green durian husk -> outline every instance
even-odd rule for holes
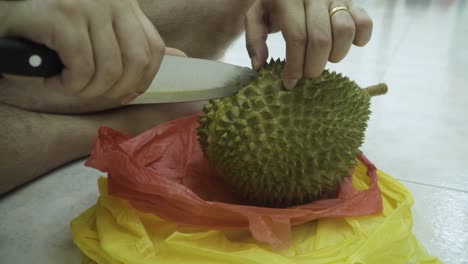
[[[285,62],[273,59],[260,70],[259,77],[232,96],[212,100],[203,107],[204,114],[200,116],[198,131],[200,145],[209,163],[235,192],[252,205],[268,207],[286,207],[304,204],[318,199],[336,190],[352,168],[356,165],[356,157],[365,138],[365,132],[370,115],[370,95],[349,78],[338,73],[326,70],[318,78],[310,79],[302,78],[292,91],[284,90],[281,75]]]

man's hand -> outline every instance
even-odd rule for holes
[[[83,0],[79,1],[67,0],[31,0],[0,3],[0,9],[9,12],[1,15],[4,21],[0,26],[0,36],[14,36],[21,37],[44,44],[58,53],[65,66],[63,73],[59,76],[46,79],[38,82],[48,88],[61,90],[65,93],[83,97],[102,97],[121,100],[123,103],[127,103],[146,90],[153,79],[158,70],[165,51],[165,45],[157,31],[140,8],[137,0]]]
[[[305,76],[311,78],[318,77],[323,71],[328,61],[336,63],[344,58],[352,45],[363,46],[370,40],[372,32],[372,21],[364,10],[352,4],[350,0],[257,0],[248,11],[246,18],[246,36],[247,48],[252,61],[252,68],[259,69],[265,62],[268,56],[268,49],[266,45],[267,34],[281,31],[286,41],[286,64],[283,76],[285,88],[292,89],[300,78]],[[345,7],[348,9],[339,11],[330,17],[330,11],[336,7]]]

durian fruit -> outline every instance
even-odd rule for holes
[[[356,157],[360,152],[359,148],[363,142],[368,120],[370,115],[370,94],[348,78],[338,73],[327,71],[317,78],[311,79],[302,78],[292,91],[284,90],[280,76],[285,63],[279,60],[272,60],[260,70],[259,77],[244,87],[233,96],[212,100],[203,107],[204,114],[200,116],[198,131],[199,141],[205,156],[211,165],[234,191],[253,205],[268,207],[287,207],[311,202],[337,189],[344,177],[349,175],[349,171],[355,164]],[[386,85],[380,85],[367,90],[377,94],[386,92]]]

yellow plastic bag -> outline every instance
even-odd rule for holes
[[[221,231],[182,227],[163,220],[152,214],[144,213],[132,207],[128,201],[107,194],[107,179],[102,177],[99,181],[100,196],[97,203],[71,222],[71,228],[74,241],[83,254],[83,263],[139,263],[143,264],[156,263],[172,264],[201,263],[251,264],[266,263],[270,264],[307,263],[316,263],[391,264],[442,263],[436,258],[430,256],[413,235],[411,209],[413,198],[407,189],[390,176],[378,170],[379,179],[378,183],[381,189],[384,209],[382,213],[370,216],[333,219],[321,219],[292,227],[292,245],[286,250],[274,251],[266,244],[262,244],[253,238],[248,231]],[[360,162],[352,176],[352,184],[359,189],[369,188],[369,179],[366,174],[366,167]]]

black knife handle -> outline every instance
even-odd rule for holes
[[[44,45],[35,43],[21,38],[0,37],[0,74],[10,74],[23,76],[42,77],[49,77],[60,74],[64,66],[57,53]]]

